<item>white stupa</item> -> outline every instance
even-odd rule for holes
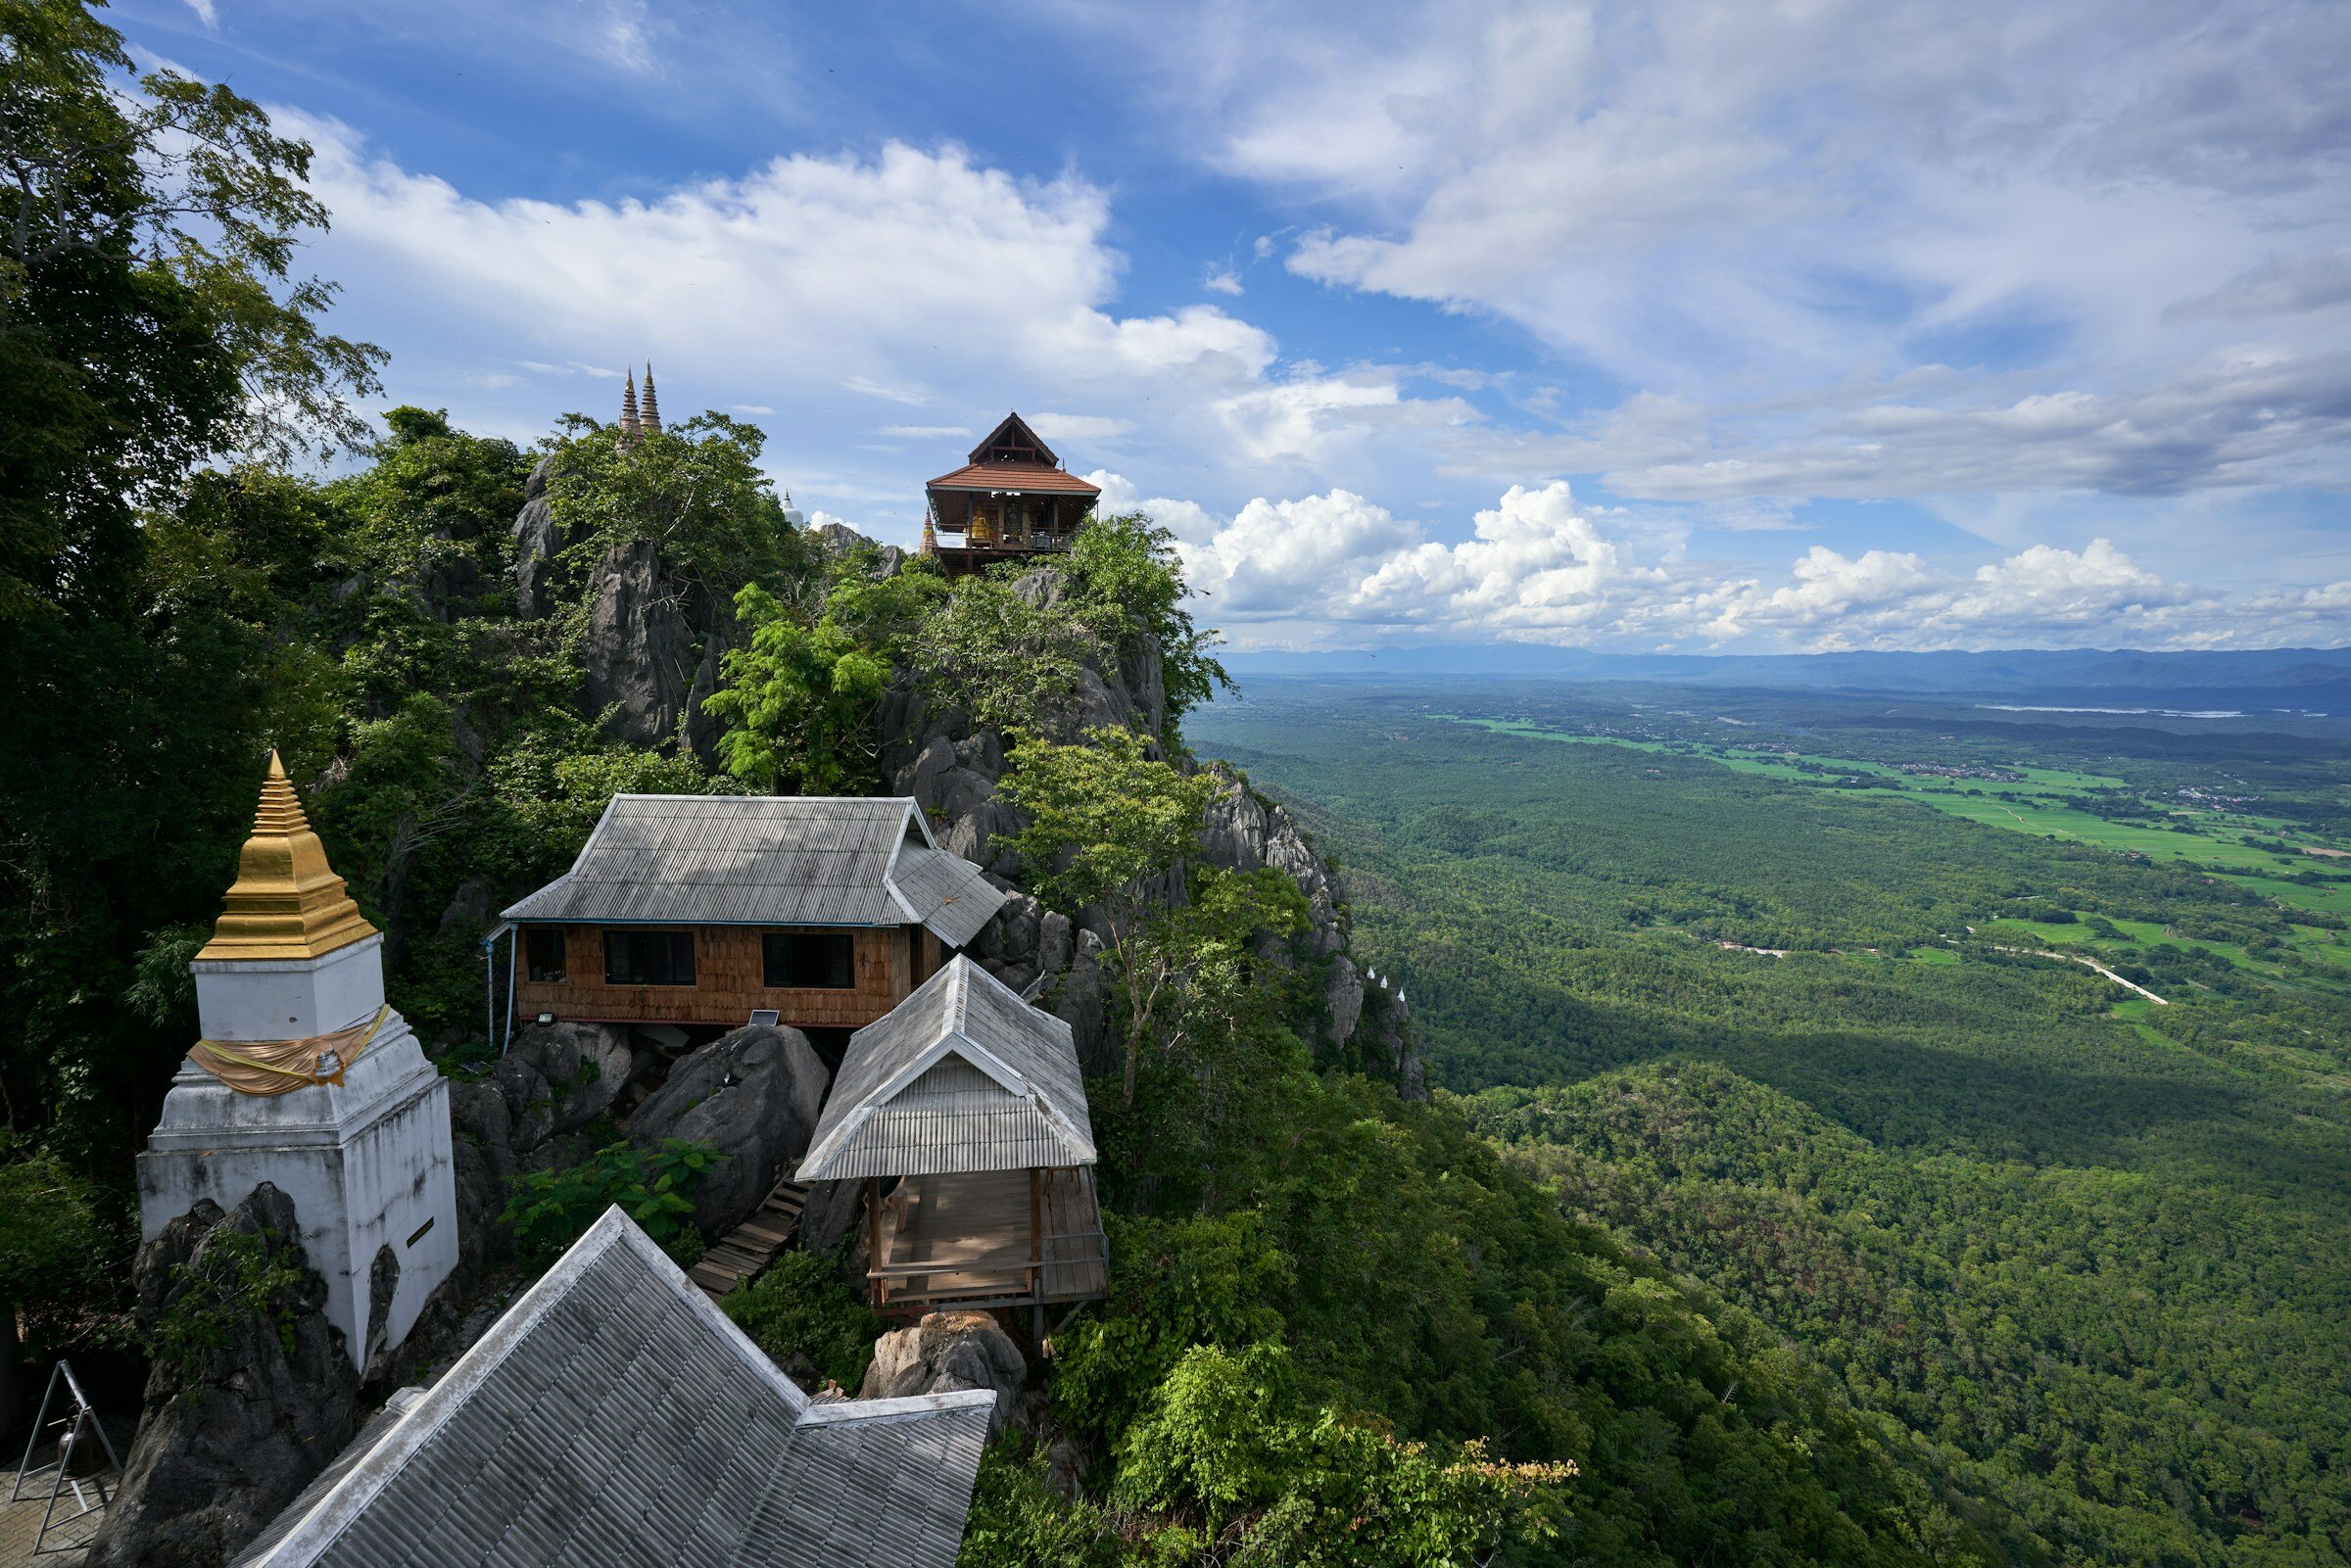
[[[362,917],[330,866],[276,755],[271,753],[257,819],[213,938],[193,961],[203,1037],[183,1063],[138,1164],[143,1236],[151,1238],[204,1197],[231,1209],[264,1180],[277,1185],[295,1203],[309,1260],[327,1282],[327,1318],[342,1330],[355,1364],[406,1339],[425,1301],[456,1265],[457,1242],[448,1087],[384,994],[380,933]]]

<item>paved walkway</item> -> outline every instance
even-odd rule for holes
[[[33,1549],[48,1501],[51,1477],[43,1474],[24,1483],[21,1501],[7,1501],[19,1479],[14,1467],[22,1452],[8,1456],[9,1470],[0,1471],[0,1568],[14,1568],[20,1564],[55,1565],[59,1568],[77,1568],[86,1554],[80,1549],[94,1535],[106,1516],[97,1511],[68,1524],[55,1526],[49,1531],[44,1550],[36,1557]],[[70,1485],[58,1498],[55,1518],[68,1519],[79,1508]],[[96,1501],[86,1480],[82,1488]]]

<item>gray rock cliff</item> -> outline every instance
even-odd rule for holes
[[[696,664],[692,635],[679,594],[664,582],[655,546],[648,540],[608,547],[590,575],[588,630],[584,646],[583,709],[614,737],[642,746],[655,746],[678,732]]]
[[[180,1353],[159,1356],[148,1379],[142,1417],[120,1491],[85,1560],[93,1568],[217,1568],[261,1531],[341,1449],[359,1427],[360,1378],[324,1313],[325,1284],[309,1266],[292,1199],[265,1182],[226,1213],[207,1200],[141,1248],[135,1267],[139,1324],[152,1337],[168,1322],[203,1325],[176,1337]],[[260,1268],[275,1272],[292,1264],[294,1281],[259,1302],[248,1289]]]
[[[539,620],[551,615],[557,605],[552,581],[557,557],[570,541],[555,520],[547,489],[552,459],[543,458],[534,468],[526,483],[525,501],[512,527],[517,610],[524,619]]]
[[[750,1216],[778,1181],[806,1152],[831,1075],[801,1031],[788,1027],[746,1025],[725,1034],[679,1060],[663,1086],[637,1108],[629,1122],[632,1141],[649,1147],[671,1138],[710,1146],[721,1156],[695,1193],[696,1223],[707,1237],[722,1234]]]

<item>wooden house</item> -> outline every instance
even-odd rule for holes
[[[1096,1156],[1080,1064],[1068,1023],[1035,1008],[971,961],[958,955],[887,1018],[854,1033],[795,1179],[801,1182],[859,1180],[865,1182],[869,1286],[878,1312],[913,1317],[947,1307],[1031,1307],[1041,1333],[1044,1307],[1097,1298],[1106,1290],[1106,1251],[1092,1169]]]
[[[701,796],[615,795],[570,871],[504,912],[514,932],[508,980],[514,1015],[570,1021],[737,1026],[760,1011],[840,1048],[847,1031],[874,1022],[905,999],[988,922],[1007,897],[973,864],[938,848],[923,813],[912,798]]]
[[[1011,413],[971,451],[966,466],[929,481],[923,551],[938,560],[951,577],[977,571],[994,563],[1067,549],[1092,514],[1100,496],[1099,488],[1063,470],[1058,457],[1017,413]]]

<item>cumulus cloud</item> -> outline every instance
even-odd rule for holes
[[[1272,356],[1264,333],[1205,306],[1163,316],[1116,318],[1098,308],[1111,295],[1116,261],[1098,241],[1107,216],[1102,193],[1074,179],[1031,185],[975,165],[959,150],[888,145],[874,158],[782,157],[740,178],[706,180],[648,202],[484,202],[366,153],[360,140],[340,123],[284,117],[318,148],[312,183],[337,216],[328,241],[353,291],[388,271],[453,301],[479,301],[474,312],[517,320],[551,342],[608,342],[623,325],[672,359],[726,360],[755,354],[799,366],[821,365],[840,386],[911,404],[930,397],[904,370],[917,362],[949,369],[978,360],[1030,369],[1094,363],[1103,375],[1159,374],[1217,358],[1259,369]],[[952,265],[936,254],[941,229],[958,235]],[[1007,292],[997,279],[1020,276],[1025,288]]]
[[[1434,539],[1428,527],[1345,489],[1289,499],[1256,499],[1226,518],[1186,501],[1142,497],[1122,475],[1096,474],[1110,510],[1142,509],[1170,527],[1208,615],[1239,647],[1351,645],[1405,638],[1449,641],[1517,641],[1582,646],[1725,648],[1801,651],[2068,645],[2183,647],[2336,642],[2351,639],[2351,582],[2291,594],[2240,595],[2167,581],[2105,538],[2075,550],[2041,543],[1973,565],[1933,560],[1915,551],[1871,548],[1851,555],[1815,544],[1772,573],[1752,576],[1729,563],[1644,551],[1578,503],[1566,483],[1512,487],[1474,518],[1468,539]]]

